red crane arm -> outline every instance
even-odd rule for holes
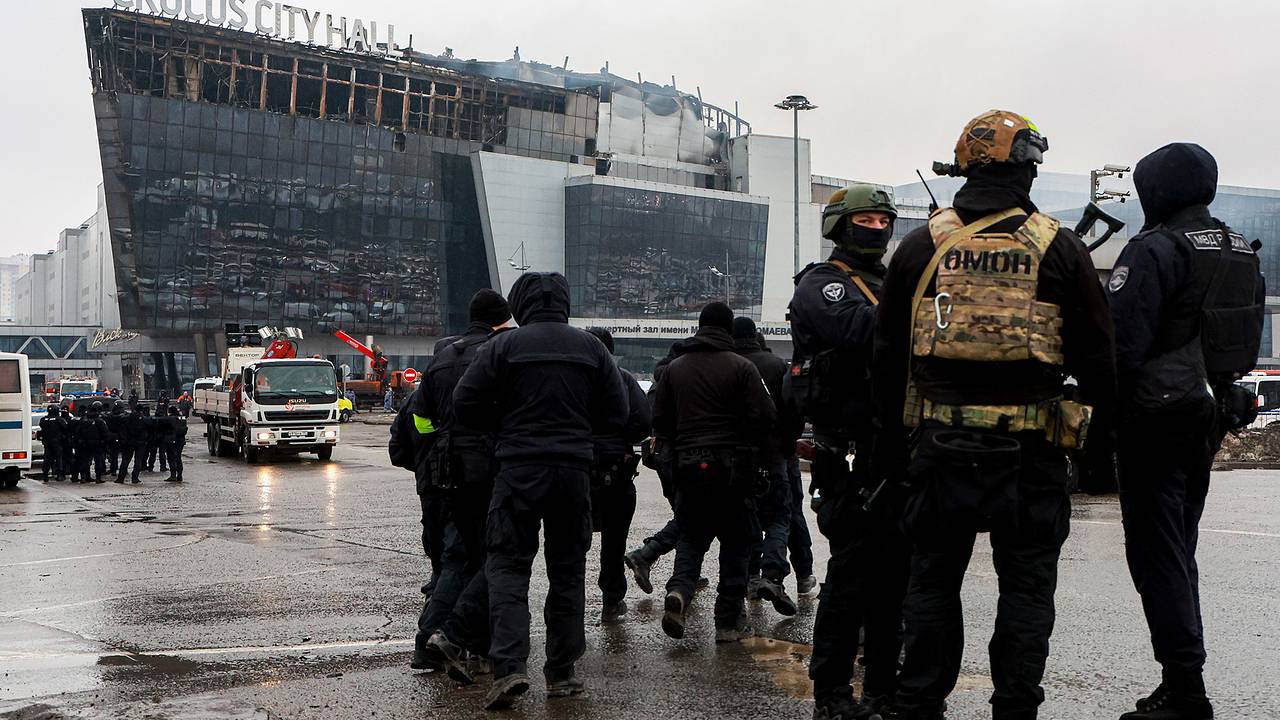
[[[371,359],[375,359],[375,352],[371,349],[348,334],[340,330],[334,332],[335,337],[336,337],[352,348]]]

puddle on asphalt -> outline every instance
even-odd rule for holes
[[[813,689],[812,682],[808,676],[808,666],[806,662],[812,651],[811,646],[772,639],[765,637],[750,637],[738,644],[745,650],[755,663],[763,667],[769,674],[774,683],[791,697],[804,700],[812,698]],[[860,688],[855,683],[855,693],[860,692]]]
[[[173,655],[151,654],[140,655],[134,654],[101,655],[97,661],[97,666],[135,669],[144,672],[149,676],[153,676],[157,674],[173,676],[191,674],[202,668],[202,663]]]

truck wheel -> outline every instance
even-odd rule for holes
[[[7,489],[15,489],[18,484],[21,474],[19,469],[15,467],[4,470],[2,476],[3,486]]]
[[[318,459],[323,462],[327,462],[331,460],[333,452],[333,446],[324,446],[317,448],[316,453]]]
[[[241,454],[245,462],[249,464],[255,464],[259,461],[260,455],[260,450],[252,445],[249,435],[245,433],[242,439],[241,446]]]
[[[217,457],[219,453],[219,429],[216,423],[212,422],[206,422],[206,434],[208,451],[210,456]]]
[[[343,409],[340,414],[339,419],[341,423],[346,423],[350,422],[351,418],[351,411]]]

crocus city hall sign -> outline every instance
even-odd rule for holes
[[[346,50],[399,56],[401,48],[395,43],[395,26],[390,24],[382,26],[375,22],[311,11],[284,3],[265,0],[113,0],[116,8],[144,12],[239,30],[247,30],[290,40],[296,40]]]

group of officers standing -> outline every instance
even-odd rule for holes
[[[720,541],[714,620],[717,642],[734,642],[750,632],[743,622],[747,597],[769,600],[783,615],[797,612],[781,582],[794,567],[800,592],[812,590],[812,557],[787,549],[801,504],[794,442],[807,421],[813,428],[812,490],[820,529],[832,548],[817,608],[811,664],[816,720],[937,719],[957,681],[964,645],[960,591],[978,534],[989,534],[1000,595],[989,648],[995,720],[1036,718],[1053,624],[1058,559],[1070,527],[1070,491],[1119,488],[1130,571],[1147,619],[1162,680],[1122,720],[1199,720],[1213,717],[1202,675],[1205,657],[1194,549],[1213,456],[1226,432],[1249,423],[1255,400],[1233,381],[1252,368],[1259,347],[1265,290],[1253,244],[1208,213],[1218,180],[1214,158],[1194,143],[1167,144],[1139,162],[1133,177],[1147,222],[1123,250],[1105,287],[1081,239],[1035,207],[1029,193],[1049,142],[1025,116],[993,109],[967,123],[948,171],[965,179],[952,204],[903,238],[886,268],[883,261],[898,213],[888,192],[860,184],[837,191],[823,212],[823,233],[835,250],[797,275],[790,315],[795,354],[790,365],[769,354],[749,321],[717,301],[702,308],[696,335],[674,343],[647,398],[634,378],[615,364],[608,332],[569,327],[569,286],[559,273],[525,273],[505,298],[488,289],[474,295],[467,333],[441,341],[418,389],[396,418],[389,448],[393,463],[415,471],[422,504],[424,547],[434,566],[411,665],[444,670],[460,684],[492,671],[486,709],[505,709],[529,689],[529,581],[542,530],[549,587],[545,604],[547,697],[566,697],[584,692],[574,667],[584,650],[585,567],[593,530],[601,532],[600,580],[605,619],[625,614],[626,566],[643,592],[651,592],[650,570],[662,553],[676,552],[661,624],[666,635],[680,639],[710,543]],[[672,522],[626,554],[640,462],[655,467],[673,511]],[[851,682],[860,645],[865,673],[858,697]]]
[[[157,404],[157,417],[151,417],[149,407],[134,401],[132,409],[121,399],[110,399],[111,411],[107,413],[102,399],[79,403],[85,408],[79,413],[50,404],[46,416],[40,420],[37,435],[43,446],[42,481],[64,481],[68,476],[72,483],[104,483],[110,477],[117,483],[124,483],[128,477],[135,483],[140,483],[140,474],[145,465],[147,472],[154,472],[158,459],[161,472],[168,472],[165,482],[183,482],[182,452],[185,446],[188,425],[179,408],[166,402]]]

